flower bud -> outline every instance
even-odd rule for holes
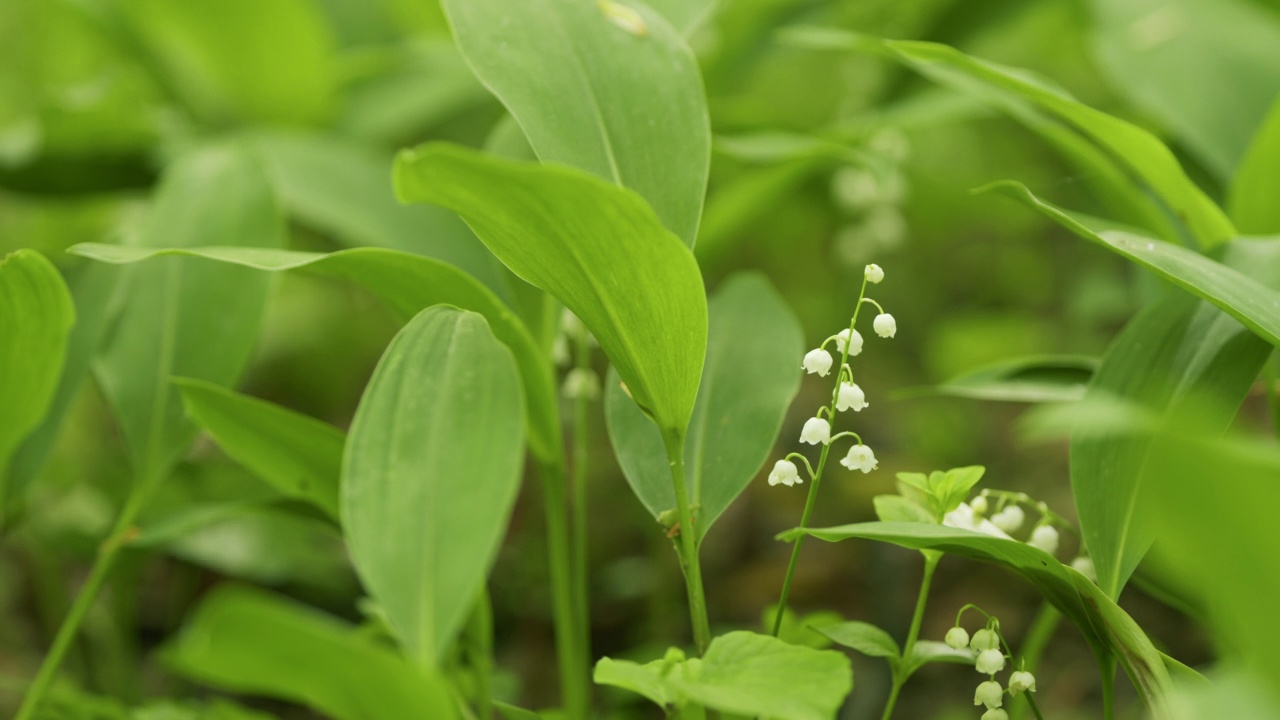
[[[874,284],[880,283],[884,278],[884,271],[877,264],[870,264],[866,266],[864,275],[867,282]]]
[[[801,438],[801,442],[811,444],[826,444],[830,442],[830,424],[823,418],[815,417],[808,419],[802,429]]]
[[[1002,509],[990,518],[994,525],[1006,533],[1011,533],[1016,531],[1021,527],[1025,520],[1025,514],[1021,507],[1014,505],[1009,505]]]
[[[963,627],[956,626],[950,629],[945,636],[945,644],[953,649],[959,650],[963,649],[969,645],[970,639],[969,635]]]
[[[982,674],[993,675],[1003,670],[1005,666],[1005,656],[1000,650],[996,649],[982,650],[978,656],[975,663],[975,669]]]
[[[1012,673],[1009,679],[1009,690],[1011,695],[1015,696],[1022,692],[1036,692],[1036,682],[1033,673],[1019,670]]]
[[[970,647],[974,650],[979,652],[998,649],[1000,644],[998,633],[990,629],[985,628],[975,632],[970,643]]]
[[[988,709],[1001,707],[1003,700],[1003,690],[1000,684],[994,680],[989,680],[980,684],[975,691],[974,701],[974,705],[985,705]]]
[[[839,463],[851,470],[860,470],[865,474],[877,468],[878,464],[873,452],[869,447],[860,444],[851,446],[846,456]]]
[[[1075,570],[1083,575],[1091,581],[1096,583],[1097,579],[1095,567],[1090,557],[1086,556],[1079,556],[1071,562],[1071,567]]]
[[[797,465],[786,459],[777,461],[768,478],[768,482],[770,486],[775,486],[779,484],[785,485],[789,487],[803,482],[798,472]]]
[[[809,351],[803,359],[802,365],[806,372],[810,374],[816,373],[823,377],[827,375],[833,363],[833,358],[826,350],[820,348]]]
[[[1059,533],[1052,525],[1040,525],[1034,529],[1028,542],[1028,544],[1041,550],[1051,555],[1055,554],[1058,548],[1059,538]]]
[[[593,399],[598,397],[600,392],[600,384],[599,379],[595,372],[589,368],[576,367],[567,372],[562,388],[562,394],[565,398],[572,399],[582,398],[587,399]]]
[[[873,320],[873,327],[875,331],[880,337],[887,338],[891,338],[895,336],[896,332],[896,322],[891,314],[881,313]]]
[[[980,720],[1010,720],[1007,712],[1002,709],[996,708],[987,710],[981,717]]]
[[[864,392],[857,384],[848,382],[842,382],[838,390],[837,395],[836,409],[842,412],[846,410],[860,411],[869,406],[866,401]]]
[[[977,515],[986,515],[988,508],[988,502],[986,497],[982,495],[978,495],[972,499],[969,503],[970,506]]]
[[[851,331],[849,328],[845,328],[835,336],[838,350],[843,353],[845,350],[846,343],[849,343],[848,354],[851,358],[858,355],[862,352],[864,342],[862,336],[855,330]],[[852,337],[852,343],[849,342]]]

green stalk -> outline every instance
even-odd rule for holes
[[[482,588],[478,596],[469,621],[469,627],[465,637],[468,662],[477,674],[478,716],[481,720],[493,720],[492,690],[493,644],[492,608],[487,588]]]
[[[27,692],[14,720],[31,720],[49,688],[88,613],[92,608],[115,563],[121,549],[128,540],[133,528],[133,524],[144,503],[143,499],[149,484],[144,482],[137,485],[127,500],[107,538],[100,547],[89,575],[59,628],[53,642]]]
[[[710,630],[697,545],[697,532],[692,516],[684,470],[684,438],[681,434],[663,432],[664,441],[672,474],[674,492],[676,499],[680,525],[677,549],[685,579],[692,627],[698,655],[703,655],[710,641]]]
[[[578,618],[574,611],[574,597],[571,573],[572,553],[569,532],[566,478],[562,460],[540,464],[540,473],[543,483],[544,507],[546,517],[548,554],[553,606],[553,620],[559,664],[562,699],[567,715],[571,720],[585,720],[588,715],[588,673],[578,640]]]
[[[923,578],[918,595],[911,625],[903,651],[901,662],[893,668],[893,683],[891,692],[880,720],[887,720],[891,717],[901,689],[911,675],[906,670],[918,639],[933,575],[942,556],[941,552],[925,550],[921,552],[924,557]]]
[[[1034,674],[1048,644],[1061,621],[1063,615],[1053,606],[1045,601],[1037,613],[1022,645],[1024,651],[1021,656],[1022,662],[1021,668]],[[1035,705],[1030,693],[1026,693],[1029,704],[1025,706],[1020,704],[1014,707],[1010,715],[1013,720],[1019,720],[1026,715],[1025,710],[1029,706],[1039,719],[1039,712]]]
[[[590,626],[589,563],[588,545],[589,533],[588,479],[589,469],[589,399],[580,391],[573,402],[572,454],[573,474],[572,527],[570,537],[573,554],[571,566],[575,627],[575,646],[583,666],[583,672],[588,671],[591,659]],[[576,367],[590,370],[590,347],[585,335],[576,339]]]
[[[1102,687],[1104,710],[1104,720],[1115,720],[1115,694],[1114,689],[1116,673],[1116,660],[1113,655],[1109,655],[1101,661],[1102,679]]]

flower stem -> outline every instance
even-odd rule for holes
[[[1045,601],[1033,620],[1026,637],[1022,644],[1021,669],[1034,673],[1052,636],[1059,626],[1063,615],[1053,606]],[[1016,705],[1010,714],[1013,720],[1019,720],[1025,716],[1026,706]],[[1032,710],[1039,719],[1039,713],[1029,693],[1027,695]]]
[[[1101,661],[1102,679],[1102,685],[1104,720],[1115,720],[1115,694],[1114,689],[1116,673],[1116,661],[1114,656],[1109,655]]]
[[[663,432],[664,441],[672,474],[674,492],[676,499],[680,525],[677,549],[685,579],[692,627],[698,655],[703,655],[710,641],[710,631],[698,551],[697,531],[691,511],[684,471],[684,440],[682,435]]]
[[[902,687],[910,677],[910,662],[920,631],[933,576],[942,555],[939,551],[923,550],[924,562],[923,576],[916,603],[911,624],[900,661],[893,669],[893,685],[880,720],[890,720],[899,694]]]
[[[783,583],[771,633],[776,638],[779,634],[798,560],[805,536],[801,535],[796,538]],[[830,449],[830,443],[825,443],[822,448],[817,469],[813,474],[799,528],[807,528],[812,513]],[[852,341],[852,336],[842,349],[837,380],[833,389],[829,405],[825,408],[833,425],[837,413],[836,408],[841,381],[848,358],[848,351]],[[849,325],[850,336],[855,331],[858,314],[865,296],[867,281],[864,275],[858,301]],[[849,382],[853,382],[851,369]]]
[[[588,715],[589,698],[588,673],[585,655],[581,652],[579,618],[575,613],[571,570],[572,554],[570,539],[567,497],[567,482],[562,458],[540,464],[547,529],[547,546],[551,585],[555,637],[559,662],[561,693],[567,716],[572,720],[585,720]]]

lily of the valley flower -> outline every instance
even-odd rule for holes
[[[1027,543],[1051,555],[1055,554],[1058,548],[1059,538],[1059,533],[1052,525],[1040,525],[1034,529]]]
[[[836,409],[842,412],[847,410],[860,411],[869,406],[866,401],[864,392],[857,384],[849,382],[842,382],[838,389],[837,396]]]
[[[808,419],[802,429],[801,438],[801,442],[815,445],[822,444],[826,444],[830,442],[831,427],[828,421],[822,418],[815,417]]]
[[[865,269],[865,277],[868,282],[874,284],[880,283],[884,278],[884,270],[875,264],[868,264]]]
[[[879,466],[872,450],[868,447],[861,444],[851,446],[846,456],[839,463],[851,470],[861,470],[864,474],[870,472]]]
[[[984,705],[990,709],[1002,707],[1003,697],[1003,689],[997,681],[993,680],[989,680],[980,684],[975,691],[974,701],[974,705]]]
[[[1011,674],[1009,680],[1009,690],[1011,695],[1015,696],[1022,692],[1036,692],[1036,680],[1032,673],[1020,670]]]
[[[985,628],[975,632],[970,643],[970,647],[974,650],[980,652],[990,650],[995,650],[999,648],[999,636],[993,629]]]
[[[789,487],[798,484],[803,483],[803,479],[799,475],[797,466],[790,461],[784,459],[776,462],[768,478],[768,482],[770,486],[775,486],[781,484]]]
[[[975,669],[982,674],[993,675],[1003,670],[1005,666],[1005,656],[999,649],[988,649],[980,652],[975,663]]]
[[[1025,519],[1025,514],[1021,507],[1017,505],[1009,505],[997,512],[991,519],[992,523],[1006,533],[1011,533],[1017,531],[1022,525]]]
[[[1010,720],[1007,712],[999,708],[988,709],[981,717],[980,720]]]
[[[1093,582],[1097,582],[1096,570],[1090,557],[1086,556],[1079,556],[1072,561],[1071,566],[1073,569],[1080,573]]]
[[[960,650],[968,646],[970,642],[970,638],[968,633],[963,627],[955,626],[950,629],[947,633],[944,640],[946,644],[953,649]]]
[[[826,350],[819,348],[810,351],[805,355],[802,364],[806,372],[810,374],[816,373],[821,376],[827,376],[833,363],[833,358]]]
[[[845,344],[849,343],[848,352],[848,356],[853,357],[859,355],[862,351],[864,343],[862,336],[855,330],[852,331],[848,328],[843,329],[835,337],[837,347],[840,352],[845,352]]]
[[[873,322],[873,327],[875,331],[880,337],[887,338],[891,338],[895,336],[896,332],[896,322],[892,315],[885,313],[878,314]]]
[[[973,531],[1005,539],[1013,539],[988,519],[978,517],[973,508],[967,503],[962,502],[957,508],[944,515],[942,524],[946,526]]]

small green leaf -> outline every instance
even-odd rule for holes
[[[798,358],[803,354],[803,334],[794,314],[762,275],[744,274],[732,276],[710,300],[708,350],[685,448],[685,468],[690,477],[690,503],[701,508],[696,512],[699,538],[705,537],[711,526],[756,475],[772,449],[788,407],[798,391],[801,374]],[[654,517],[676,505],[668,464],[659,430],[634,404],[615,380],[610,381],[606,393],[606,425],[620,464],[633,491]]]
[[[1280,234],[1280,203],[1275,203],[1275,198],[1280,192],[1280,97],[1278,97],[1252,141],[1248,151],[1231,184],[1228,205],[1232,218],[1243,234]]]
[[[230,386],[251,357],[266,298],[268,278],[246,269],[213,265],[183,258],[168,258],[133,270],[126,302],[112,335],[93,368],[120,424],[138,475],[149,483],[165,476],[195,432],[185,419],[179,398],[169,382],[172,376],[185,376]],[[120,251],[145,252],[144,248],[181,247],[227,244],[264,248],[279,246],[284,239],[284,221],[268,179],[254,156],[242,145],[207,146],[184,156],[168,168],[141,231]]]
[[[643,665],[604,658],[597,665],[596,682],[631,689],[662,705],[696,704],[725,713],[767,717],[773,720],[831,720],[853,687],[852,669],[848,658],[838,652],[813,649],[788,643],[773,637],[738,630],[714,639],[703,657],[676,662],[662,660]]]
[[[1034,356],[1011,359],[954,377],[937,386],[903,394],[934,394],[979,400],[1034,403],[1075,401],[1083,397],[1087,386],[1099,362],[1097,358],[1082,356],[1064,355],[1060,356]]]
[[[636,191],[653,207],[662,223],[692,248],[697,232],[710,163],[710,130],[704,90],[695,57],[678,32],[667,21],[641,3],[631,4],[624,0],[531,0],[515,3],[504,0],[445,0],[444,5],[459,48],[481,81],[508,107],[542,161],[568,164]]]
[[[24,249],[0,258],[0,409],[0,495],[0,526],[3,522],[9,462],[18,446],[41,422],[53,401],[65,359],[68,341],[76,316],[71,294],[56,267],[37,251]]]
[[[918,550],[938,550],[959,556],[998,564],[1018,574],[1038,589],[1045,598],[1078,626],[1096,653],[1118,658],[1146,703],[1159,703],[1171,688],[1171,682],[1159,654],[1137,624],[1093,583],[1055,558],[1025,543],[986,535],[966,530],[931,524],[872,522],[817,529],[796,528],[780,535],[779,539],[794,539],[804,534],[832,542],[853,538],[876,540]]]
[[[850,621],[820,628],[816,630],[841,646],[848,647],[870,657],[884,657],[896,661],[900,659],[901,651],[897,643],[887,632],[872,624],[858,621]]]
[[[480,315],[437,305],[418,314],[390,343],[371,379],[355,415],[348,440],[342,476],[342,518],[354,563],[371,595],[385,608],[390,622],[411,655],[427,667],[440,661],[462,625],[497,553],[520,485],[524,446],[524,401],[514,360]]]
[[[873,502],[877,518],[885,522],[911,522],[936,523],[936,519],[930,511],[908,498],[901,495],[881,495],[873,497]]]
[[[330,425],[270,403],[208,383],[189,379],[176,379],[188,416],[212,437],[227,454],[285,495],[310,502],[334,519],[338,518],[339,482],[345,434]]]
[[[456,717],[454,702],[444,681],[429,670],[414,666],[351,626],[311,608],[272,594],[243,587],[227,586],[215,590],[186,622],[180,634],[163,649],[162,657],[182,675],[232,693],[262,695],[304,704],[338,720],[386,720],[390,718],[437,718],[447,720]]]
[[[387,303],[400,319],[407,321],[423,309],[434,304],[449,304],[479,313],[485,317],[495,335],[506,344],[517,359],[528,400],[530,446],[536,455],[546,458],[559,451],[560,435],[555,386],[549,361],[536,345],[519,318],[488,289],[466,274],[440,261],[397,251],[370,248],[349,250],[326,254],[278,250],[214,247],[187,250],[178,248],[155,250],[87,243],[74,246],[68,252],[111,263],[132,263],[167,254],[188,255],[273,272],[296,270],[319,276],[351,281],[371,292]]]
[[[395,170],[397,193],[403,201],[435,203],[461,214],[484,243],[520,277],[554,295],[581,319],[597,339],[639,405],[655,419],[665,435],[683,436],[693,410],[706,349],[707,309],[701,274],[691,252],[663,227],[641,197],[576,170],[508,161],[445,145],[428,145],[400,153]]]

